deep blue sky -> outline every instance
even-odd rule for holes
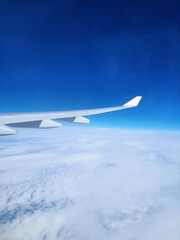
[[[123,103],[137,95],[143,95],[143,100],[139,108],[112,113],[91,118],[95,125],[129,128],[160,129],[180,130],[180,111],[177,106],[180,101],[180,8],[178,0],[148,1],[129,0],[119,1],[115,0],[103,1],[66,0],[62,1],[15,0],[0,0],[0,112],[39,111],[43,111],[115,106]]]

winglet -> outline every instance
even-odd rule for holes
[[[143,96],[137,96],[122,106],[129,107],[134,107],[138,106],[139,103],[142,97]]]

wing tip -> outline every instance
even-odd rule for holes
[[[122,106],[129,107],[134,107],[138,106],[138,105],[142,98],[142,96],[136,96],[136,97],[129,101],[125,104]]]

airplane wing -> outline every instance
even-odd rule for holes
[[[16,134],[16,130],[10,127],[36,128],[51,128],[58,127],[62,126],[62,124],[51,120],[58,120],[67,122],[78,123],[91,123],[89,122],[91,121],[83,116],[87,116],[94,115],[109,112],[121,110],[129,108],[136,107],[139,103],[142,97],[141,96],[137,96],[125,104],[121,106],[105,108],[91,109],[84,110],[62,111],[49,112],[21,113],[0,114],[0,136],[5,135],[7,135]]]

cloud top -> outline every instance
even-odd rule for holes
[[[76,240],[108,239],[116,240],[120,239],[157,240],[161,238],[165,240],[179,240],[180,234],[179,226],[180,200],[179,186],[180,178],[180,153],[179,148],[180,132],[139,131],[83,128],[65,128],[56,130],[33,131],[21,130],[17,136],[4,138],[0,148],[0,233],[1,239],[71,239]]]

